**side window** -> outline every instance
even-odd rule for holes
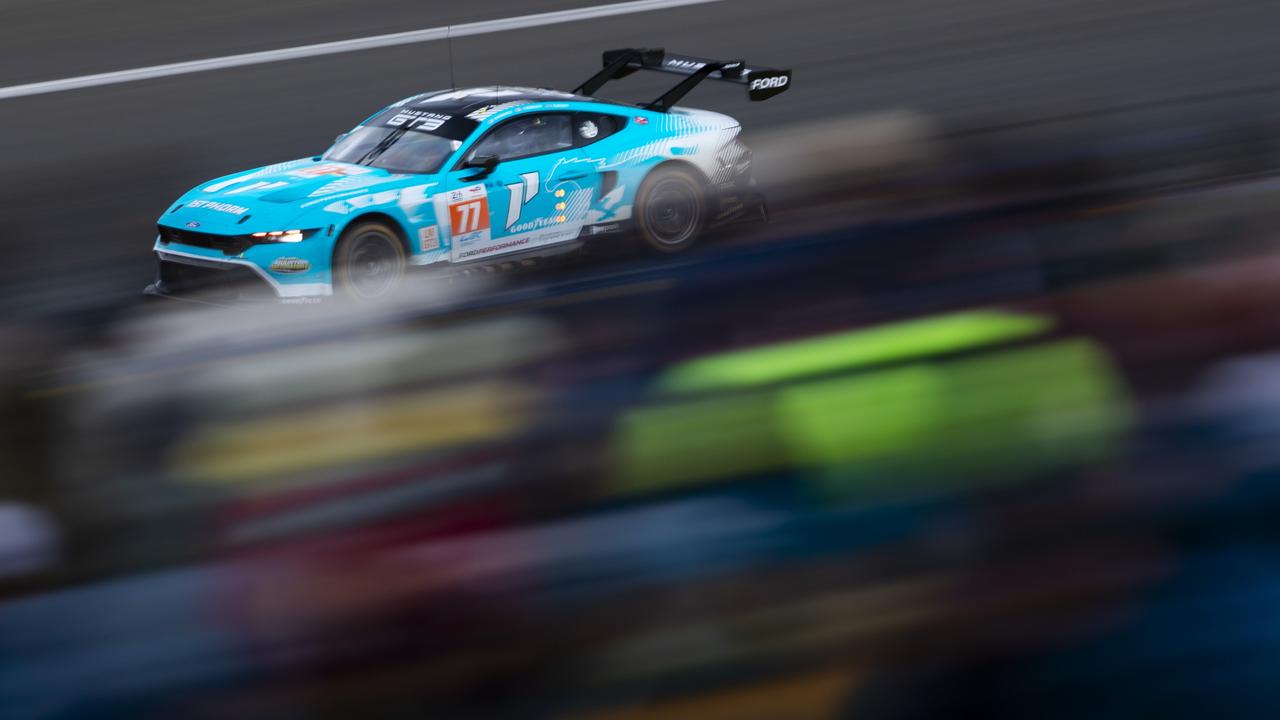
[[[573,117],[573,123],[574,141],[578,147],[586,146],[604,139],[616,133],[624,127],[627,119],[617,116],[598,113],[575,113]]]
[[[572,120],[570,114],[546,114],[521,116],[508,121],[491,132],[476,145],[469,156],[493,155],[504,161],[568,149],[574,147]]]

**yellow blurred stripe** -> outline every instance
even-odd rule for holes
[[[196,481],[222,483],[243,482],[259,477],[289,474],[389,456],[496,439],[526,427],[538,394],[524,385],[501,382],[487,382],[467,386],[421,392],[408,396],[351,402],[245,422],[215,425],[199,431],[175,450],[175,468],[180,475]]]

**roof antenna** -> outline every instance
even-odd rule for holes
[[[450,76],[451,89],[456,90],[457,88],[454,72],[454,64],[452,44],[452,26],[450,25],[446,27],[446,38],[448,49],[448,53]]]

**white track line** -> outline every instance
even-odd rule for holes
[[[720,2],[724,0],[635,0],[633,1],[469,23],[339,41],[175,63],[18,85],[0,88],[0,100],[223,69],[417,43],[454,37],[463,37],[672,8]]]

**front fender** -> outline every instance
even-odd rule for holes
[[[313,216],[335,226],[335,239],[356,223],[372,220],[389,222],[400,229],[407,248],[410,265],[424,265],[447,260],[449,255],[446,235],[439,226],[435,205],[435,196],[445,188],[442,182],[431,180],[412,184],[401,188],[337,199],[327,203]]]

